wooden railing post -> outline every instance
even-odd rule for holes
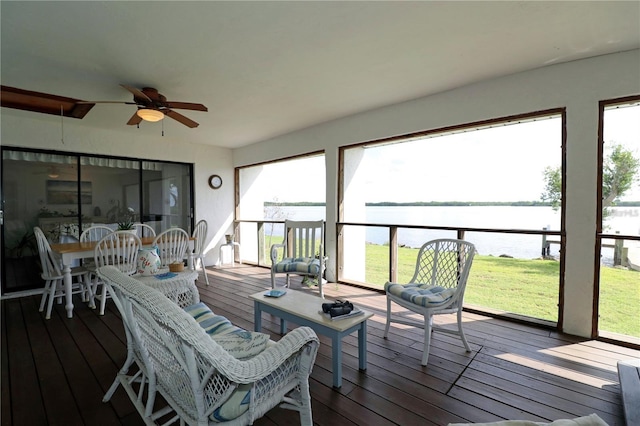
[[[265,265],[266,258],[265,257],[265,226],[264,222],[257,222],[257,238],[258,258],[257,256],[258,261],[258,265]]]
[[[398,226],[390,226],[389,229],[389,282],[397,282],[398,266],[398,240],[397,236]]]

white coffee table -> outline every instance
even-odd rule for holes
[[[345,319],[333,321],[320,313],[322,303],[327,303],[331,301],[295,290],[288,289],[285,295],[278,298],[264,296],[266,290],[249,296],[254,300],[254,331],[261,331],[261,322],[262,312],[266,312],[281,318],[280,333],[285,335],[286,329],[286,320],[302,326],[308,326],[318,333],[330,337],[332,342],[333,386],[337,388],[341,387],[342,381],[342,338],[358,330],[359,370],[366,370],[367,359],[366,322],[374,314],[365,310],[363,314]]]

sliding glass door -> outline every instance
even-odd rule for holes
[[[2,202],[4,214],[2,229],[2,293],[43,287],[43,283],[39,276],[39,260],[37,246],[33,232],[35,226],[42,228],[49,241],[53,243],[73,241],[78,239],[83,229],[96,224],[106,225],[115,229],[126,218],[151,225],[158,233],[170,227],[179,227],[191,233],[193,212],[192,165],[188,164],[123,158],[103,157],[56,152],[49,152],[15,149],[2,147]]]

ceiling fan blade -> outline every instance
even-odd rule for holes
[[[202,104],[197,103],[179,102],[167,101],[165,105],[169,108],[185,109],[189,110],[202,111],[207,112],[208,108]]]
[[[142,120],[142,118],[135,113],[134,113],[127,123],[127,125],[135,125],[139,124]]]
[[[165,116],[166,115],[187,126],[187,127],[194,128],[199,126],[199,123],[196,122],[190,119],[185,116],[174,111],[169,109],[165,110],[164,109]]]
[[[134,99],[136,98],[140,98],[148,102],[152,102],[152,99],[151,99],[144,93],[140,90],[136,88],[122,84],[121,85],[121,86],[129,91],[134,95]]]
[[[134,105],[138,105],[134,102],[120,101],[80,101],[75,103],[78,105],[82,105],[89,104],[93,105],[94,104],[121,104]]]

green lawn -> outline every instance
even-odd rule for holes
[[[551,260],[525,260],[475,255],[465,294],[465,304],[474,305],[557,322],[559,285],[559,262]],[[640,306],[640,272],[616,268],[602,267],[601,272],[600,321],[599,328],[604,331],[612,332],[636,337],[640,337],[640,322],[638,318],[638,310]],[[388,246],[368,244],[366,248],[366,282],[382,288],[388,277]],[[400,247],[398,251],[398,281],[402,283],[408,281],[413,275],[418,249]]]

